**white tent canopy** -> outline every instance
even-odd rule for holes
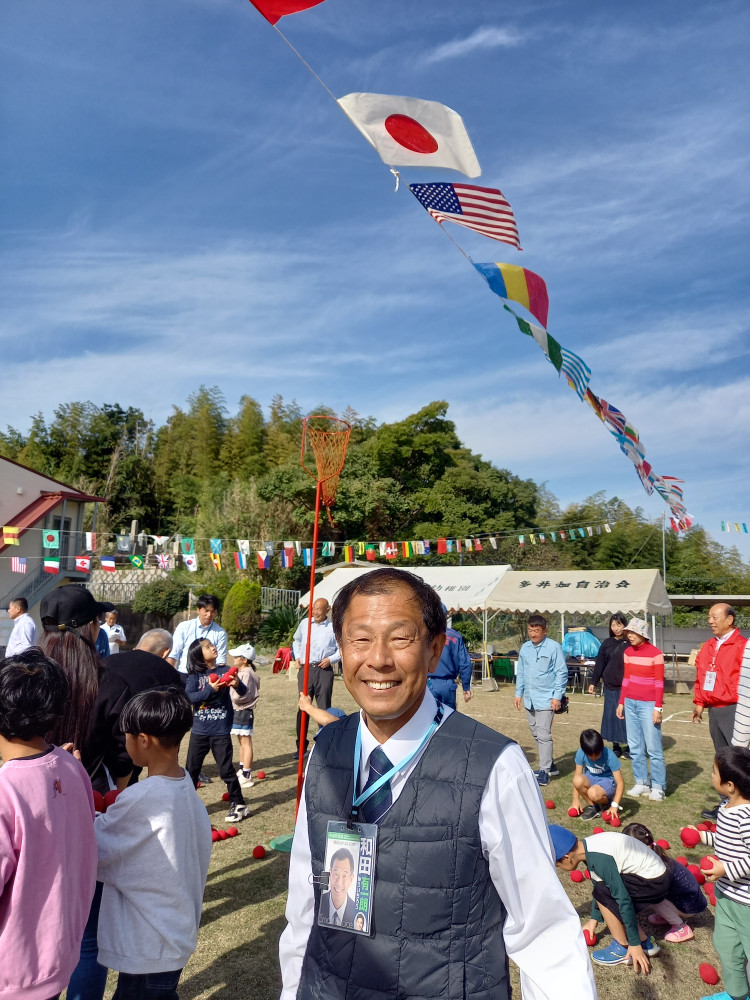
[[[408,567],[408,571],[420,577],[437,592],[450,613],[461,612],[484,612],[490,607],[488,601],[510,569],[509,565],[486,566]],[[314,598],[325,598],[331,605],[343,586],[357,576],[383,566],[354,566],[335,569],[315,585]],[[309,593],[301,597],[300,604],[306,608],[309,601]]]
[[[658,569],[627,569],[623,570],[592,570],[508,572],[504,575],[487,601],[486,608],[506,612],[575,612],[622,613],[658,616],[671,614],[671,603]]]

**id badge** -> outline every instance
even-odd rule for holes
[[[321,894],[318,921],[319,926],[367,936],[372,936],[373,899],[378,829],[377,824],[329,821],[327,830],[324,874],[328,876],[328,889]]]
[[[717,671],[707,671],[705,675],[703,686],[703,690],[711,693],[714,689],[715,684],[717,675]]]

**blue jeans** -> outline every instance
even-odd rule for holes
[[[181,970],[168,972],[132,975],[133,974],[119,973],[117,987],[112,1000],[178,1000],[177,986],[181,975]]]
[[[98,921],[103,885],[98,881],[96,887],[82,941],[79,962],[74,971],[67,989],[67,1000],[102,1000],[105,991],[108,969],[98,963],[98,946],[97,939]]]
[[[663,753],[661,729],[661,724],[653,725],[653,717],[655,702],[645,702],[626,698],[624,702],[625,718],[628,744],[632,758],[633,771],[636,784],[648,786],[666,792],[666,770]],[[650,759],[651,780],[648,773],[647,755]]]

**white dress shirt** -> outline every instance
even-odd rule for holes
[[[488,862],[492,881],[508,912],[502,933],[508,957],[520,967],[523,1000],[596,1000],[597,995],[580,921],[556,873],[545,809],[536,779],[518,745],[510,745],[500,754],[491,772],[480,803],[479,830],[483,854]],[[283,986],[280,1000],[295,1000],[306,947],[314,916],[314,894],[310,879],[312,866],[304,792],[299,809],[290,859],[289,890],[286,911],[287,926],[280,939],[279,951]],[[394,765],[416,750],[436,715],[437,703],[427,689],[418,712],[381,747]],[[359,786],[363,788],[369,774],[369,758],[378,743],[365,725],[360,712],[361,753]],[[394,803],[426,747],[390,780]],[[441,725],[453,712],[447,707]]]
[[[200,619],[196,618],[179,623],[173,635],[173,645],[168,657],[177,661],[177,669],[180,673],[187,674],[187,658],[189,648],[193,641],[206,638],[217,647],[217,666],[226,664],[228,641],[226,631],[214,621],[204,628],[200,623]]]
[[[715,652],[717,652],[721,645],[733,635],[736,630],[733,627],[730,631],[719,637],[717,637]]]
[[[330,620],[326,619],[319,623],[313,621],[312,626],[310,644],[310,663],[317,663],[324,659],[328,658],[332,664],[340,662],[341,657]],[[304,664],[307,639],[308,619],[304,619],[298,626],[293,639],[292,647],[294,659]]]
[[[111,627],[104,622],[100,627],[108,637],[110,655],[114,655],[120,652],[119,643],[115,640],[119,639],[124,643],[127,639],[123,628],[118,623]]]
[[[37,644],[37,627],[34,621],[28,613],[23,613],[14,620],[14,626],[7,644],[5,654],[6,657],[20,653]]]

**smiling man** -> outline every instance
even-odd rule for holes
[[[345,848],[340,848],[332,855],[329,878],[329,892],[322,894],[320,911],[323,919],[331,924],[352,927],[355,915],[355,907],[349,891],[354,881],[354,860],[350,851]]]
[[[735,626],[735,612],[731,605],[722,602],[714,605],[709,609],[708,622],[714,636],[702,646],[696,658],[696,676],[694,688],[694,707],[691,722],[701,723],[705,707],[709,709],[709,731],[715,751],[732,744],[738,699],[741,666],[747,640],[743,637]],[[702,818],[717,820],[719,805],[703,811]]]
[[[512,958],[521,968],[522,994],[529,1000],[590,1000],[597,995],[578,918],[557,877],[544,808],[536,780],[518,746],[504,736],[437,702],[427,688],[427,674],[435,670],[445,642],[446,619],[438,595],[417,576],[389,567],[358,577],[342,588],[333,607],[333,625],[342,655],[345,684],[362,711],[322,730],[311,753],[292,848],[286,928],[281,939],[282,1000],[358,997],[376,1000],[439,997],[505,1000],[511,996],[507,962]],[[335,862],[324,875],[326,844],[333,830],[345,835],[351,819],[351,837],[362,836],[354,893],[357,912],[367,912],[366,932],[329,926],[321,886],[328,878],[332,896]]]

